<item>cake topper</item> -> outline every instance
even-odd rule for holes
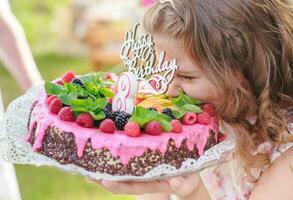
[[[169,83],[171,82],[178,67],[175,58],[169,61],[164,60],[166,55],[164,51],[160,52],[157,61],[156,57],[153,38],[150,34],[145,34],[137,38],[137,32],[139,24],[135,24],[133,31],[128,31],[125,36],[125,41],[123,45],[120,53],[120,57],[122,58],[124,65],[128,68],[128,72],[122,73],[117,82],[118,88],[117,93],[113,100],[113,110],[123,111],[127,112],[131,114],[133,110],[134,106],[134,101],[138,87],[137,84],[138,81],[148,82],[148,84],[152,85],[158,95],[167,91]],[[120,84],[125,84],[122,86],[118,85]],[[131,108],[126,108],[127,106]],[[134,89],[136,90],[134,93]],[[125,108],[124,106],[127,104]]]

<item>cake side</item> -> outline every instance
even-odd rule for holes
[[[194,145],[191,151],[187,146],[187,139],[183,140],[181,145],[178,148],[173,139],[169,139],[165,153],[163,153],[158,150],[147,149],[141,156],[137,156],[131,157],[129,161],[126,165],[122,163],[119,156],[114,157],[108,148],[94,149],[92,146],[91,141],[87,141],[84,151],[83,156],[79,157],[77,154],[77,149],[75,141],[74,134],[69,132],[64,132],[57,128],[50,126],[47,130],[42,142],[42,147],[36,151],[57,161],[61,164],[74,164],[87,170],[93,172],[107,173],[113,175],[126,175],[141,176],[148,172],[160,164],[168,164],[177,168],[181,168],[182,162],[189,158],[196,159],[200,158],[196,145]],[[203,150],[207,150],[216,144],[215,133],[211,130],[206,144]],[[33,130],[32,136],[29,141],[32,146],[35,143],[36,125]]]

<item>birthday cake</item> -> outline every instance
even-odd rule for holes
[[[25,140],[32,145],[33,150],[53,159],[62,164],[73,164],[92,172],[97,172],[115,175],[128,175],[141,176],[160,164],[168,164],[180,168],[183,162],[188,158],[197,159],[208,149],[220,142],[222,136],[219,132],[217,119],[214,115],[213,107],[209,104],[202,105],[199,101],[190,98],[183,94],[176,98],[171,99],[164,95],[154,95],[147,93],[138,93],[135,102],[134,112],[130,114],[123,111],[112,111],[115,89],[115,81],[101,74],[90,75],[75,77],[71,71],[64,75],[62,79],[58,80],[53,83],[47,82],[44,90],[37,101],[33,105],[28,126],[29,132]]]

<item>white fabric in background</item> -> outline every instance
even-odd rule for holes
[[[0,0],[0,12],[2,12],[10,9],[10,6],[8,0]]]
[[[19,192],[18,185],[17,181],[13,164],[5,162],[0,160],[0,200],[21,200],[20,194]],[[2,100],[1,89],[0,92],[0,120],[3,118],[4,114],[4,108]],[[4,0],[0,0],[1,3]]]

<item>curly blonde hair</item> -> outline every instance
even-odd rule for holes
[[[216,87],[219,95],[224,96],[223,101],[215,105],[222,118],[233,127],[237,135],[236,150],[244,165],[245,170],[249,174],[251,168],[257,168],[262,167],[270,163],[270,153],[253,154],[261,143],[268,142],[275,146],[288,141],[293,141],[293,136],[289,136],[288,125],[286,119],[280,108],[281,101],[286,99],[292,107],[293,86],[292,81],[293,51],[293,2],[288,0],[171,0],[163,3],[158,2],[148,9],[144,17],[144,26],[147,32],[153,34],[157,33],[183,41],[188,55],[195,62],[200,62],[203,70],[208,78]],[[251,112],[257,116],[256,123],[252,125],[246,118]],[[236,74],[241,74],[246,81],[240,83]]]

